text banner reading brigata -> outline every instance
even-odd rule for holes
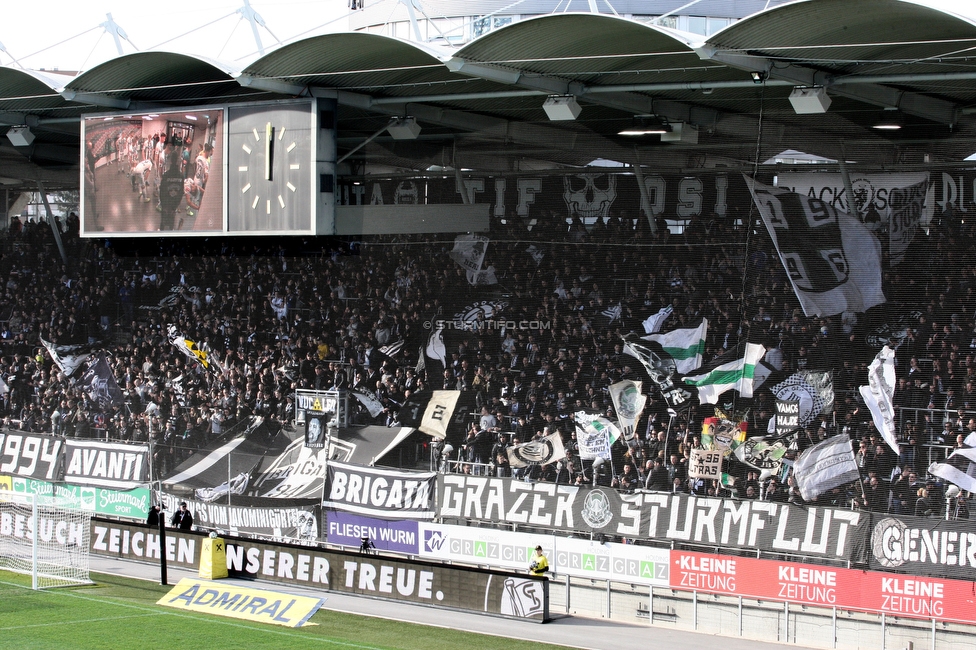
[[[758,549],[775,552],[787,552],[816,557],[840,557],[857,562],[865,561],[869,521],[862,513],[837,509],[807,507],[780,503],[697,497],[664,493],[626,493],[611,489],[524,482],[511,479],[457,475],[440,475],[438,479],[438,515],[442,517],[525,524],[560,530],[585,530],[632,538],[667,539],[676,542]]]
[[[360,466],[330,461],[327,468],[327,480],[323,505],[325,509],[343,511],[361,515],[385,518],[432,520],[434,516],[433,492],[435,472],[420,472]]]

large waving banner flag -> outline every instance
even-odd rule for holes
[[[886,345],[868,367],[868,385],[859,387],[859,391],[863,398],[872,416],[872,420],[885,441],[896,454],[901,454],[895,430],[893,399],[896,375],[894,365],[894,351]]]
[[[754,387],[754,378],[756,366],[765,354],[765,348],[760,344],[747,343],[741,356],[735,356],[732,360],[724,361],[729,355],[725,355],[717,361],[718,365],[714,365],[708,370],[701,374],[684,378],[685,383],[698,388],[700,404],[717,404],[719,396],[730,390],[738,390],[741,396],[745,398],[752,398]]]
[[[657,342],[661,345],[664,352],[674,359],[677,372],[681,374],[686,374],[702,366],[702,356],[704,352],[708,324],[707,319],[703,318],[700,324],[695,328],[678,329],[662,334],[653,334],[641,337],[645,340]]]
[[[624,439],[631,442],[636,436],[635,428],[646,404],[647,396],[642,394],[642,381],[622,380],[609,386],[609,391]]]
[[[764,185],[746,178],[756,204],[805,314],[809,316],[831,316],[845,311],[862,312],[885,301],[881,277],[881,243],[863,223],[819,199]]]
[[[810,500],[831,489],[860,478],[849,436],[844,433],[824,440],[803,452],[794,464],[794,474],[803,499]]]
[[[168,325],[168,338],[171,344],[183,353],[188,359],[197,363],[214,375],[221,375],[224,371],[216,355],[212,354],[208,349],[202,348],[195,342],[186,338],[178,331],[174,325]]]

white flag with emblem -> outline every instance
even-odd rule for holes
[[[880,241],[859,220],[819,199],[760,184],[747,177],[746,181],[805,315],[830,316],[846,311],[863,312],[886,301],[882,290],[881,267],[882,252]]]
[[[446,437],[449,423],[456,407],[460,392],[456,390],[438,390],[433,392],[427,405],[420,425],[419,430],[441,440]]]
[[[896,454],[900,454],[899,446],[895,430],[893,398],[895,382],[894,351],[885,345],[868,367],[868,386],[860,386],[859,390],[872,416],[872,420],[885,441]]]
[[[647,396],[642,394],[642,382],[630,380],[623,380],[610,386],[609,391],[624,439],[628,441],[635,437],[635,428],[647,401]]]
[[[545,465],[565,458],[566,454],[559,432],[555,432],[538,440],[534,440],[508,448],[507,453],[510,467],[519,468],[534,465]]]

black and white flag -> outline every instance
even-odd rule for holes
[[[81,377],[81,382],[86,388],[89,398],[98,405],[100,410],[105,411],[122,406],[124,402],[123,394],[104,355],[100,353],[89,366]]]
[[[845,311],[862,312],[885,301],[881,277],[881,244],[866,226],[853,217],[816,198],[761,184],[746,177],[746,181],[803,310],[806,316],[831,316]]]
[[[382,402],[381,402],[373,396],[360,390],[352,390],[351,393],[367,410],[371,417],[377,417],[384,409]]]
[[[772,387],[772,391],[779,400],[799,402],[799,416],[798,427],[805,427],[820,414],[833,412],[834,394],[831,371],[823,371],[805,370],[794,373],[778,384]]]
[[[649,316],[642,322],[645,332],[645,334],[653,334],[659,332],[664,322],[673,312],[673,308],[671,305],[667,305],[656,313]]]
[[[433,392],[424,412],[420,425],[419,430],[436,438],[442,439],[446,438],[449,426],[460,396],[461,391],[455,390],[440,390]]]
[[[967,447],[955,450],[943,463],[932,463],[928,468],[928,473],[942,478],[968,492],[976,492],[976,448]]]
[[[71,377],[77,370],[83,366],[96,345],[90,344],[81,344],[63,345],[50,342],[40,336],[40,341],[47,350],[54,363],[62,372],[67,377]]]
[[[842,434],[825,439],[802,453],[793,466],[794,476],[803,499],[810,500],[829,490],[860,478],[860,474],[855,460],[849,436]]]
[[[642,394],[642,381],[623,380],[610,386],[609,391],[624,439],[629,441],[635,438],[635,427],[646,405],[647,397]]]
[[[478,235],[465,234],[456,236],[453,249],[448,255],[460,266],[467,271],[474,272],[481,271],[487,249],[490,239]]]
[[[531,441],[508,448],[507,452],[510,468],[520,468],[533,465],[545,465],[564,459],[566,454],[559,432],[555,432],[538,440]]]
[[[896,454],[900,454],[900,449],[895,430],[893,397],[896,377],[894,362],[894,351],[885,345],[868,367],[868,386],[859,386],[859,391],[865,402],[872,416],[872,420],[885,441]]]
[[[623,352],[639,360],[653,383],[658,387],[669,407],[676,409],[688,407],[692,402],[692,394],[681,385],[674,383],[677,376],[677,366],[675,360],[666,353],[658,342],[647,341],[631,336],[624,339]]]
[[[623,310],[621,303],[617,303],[617,304],[602,310],[601,314],[608,319],[607,323],[608,325],[621,318]]]

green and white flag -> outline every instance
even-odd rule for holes
[[[702,366],[702,356],[704,352],[708,325],[707,320],[703,318],[701,323],[698,327],[683,329],[678,329],[662,334],[653,334],[641,337],[644,340],[658,342],[664,351],[674,359],[678,373],[683,374],[688,373]]]
[[[720,395],[730,390],[738,390],[742,397],[749,398],[753,395],[755,367],[765,354],[765,348],[760,344],[746,343],[742,356],[723,363],[728,354],[716,361],[720,365],[713,365],[711,369],[702,374],[684,377],[685,383],[698,388],[700,404],[717,404]]]

